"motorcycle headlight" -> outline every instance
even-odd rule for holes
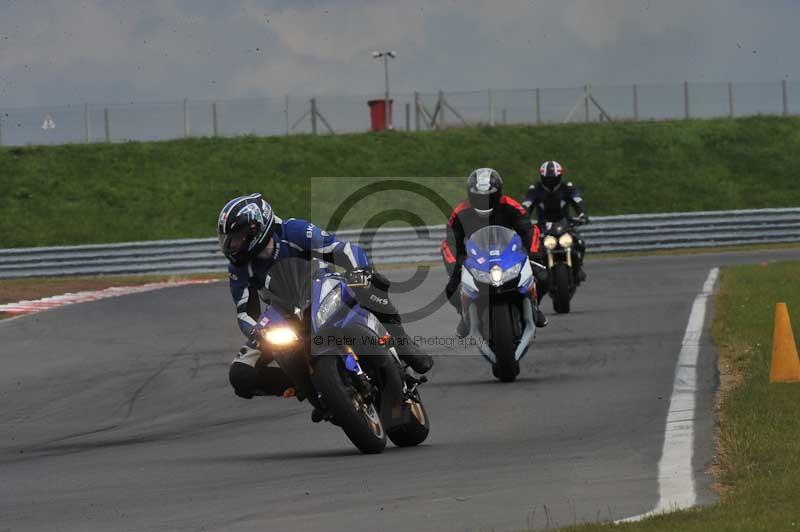
[[[469,269],[470,273],[477,282],[485,284],[489,284],[492,283],[492,279],[490,274],[491,273],[476,269]]]
[[[262,338],[268,343],[275,346],[286,346],[293,343],[299,339],[292,329],[288,327],[274,327],[262,331]]]
[[[320,326],[333,316],[334,313],[338,310],[342,303],[341,298],[341,290],[338,286],[330,291],[323,300],[317,311],[316,317],[317,325]]]
[[[503,269],[495,265],[490,270],[490,275],[491,281],[493,285],[498,286],[502,284],[503,280]]]
[[[557,244],[557,240],[554,236],[550,235],[549,235],[547,236],[546,236],[543,242],[544,246],[549,250],[552,250],[556,248]]]
[[[500,286],[510,281],[519,275],[523,265],[521,263],[515,265],[508,269],[504,270],[499,266],[495,265],[487,272],[475,269],[469,269],[475,281],[485,284],[490,284],[494,286]]]
[[[573,238],[570,234],[566,233],[560,236],[558,241],[560,246],[566,248],[568,248],[572,247],[573,243]]]
[[[519,275],[523,265],[521,262],[504,271],[503,273],[502,284],[511,281]]]

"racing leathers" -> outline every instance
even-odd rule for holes
[[[342,241],[308,221],[291,218],[284,221],[276,218],[272,241],[256,258],[241,266],[229,264],[229,281],[231,294],[236,305],[239,327],[248,340],[232,363],[229,374],[231,383],[237,395],[248,399],[256,395],[282,395],[293,386],[290,380],[277,366],[269,366],[273,359],[270,353],[259,350],[255,340],[256,320],[260,313],[259,296],[267,298],[268,273],[273,263],[287,258],[318,259],[335,264],[349,271],[371,267],[369,259],[363,249],[357,245]],[[404,331],[398,311],[388,297],[389,280],[373,270],[369,287],[355,290],[359,302],[375,315],[393,337],[400,358],[418,372],[426,372],[432,364],[430,356],[421,351]]]
[[[548,190],[541,182],[531,185],[525,195],[522,205],[530,214],[535,208],[538,227],[543,231],[548,223],[558,222],[564,219],[573,224],[572,231],[575,237],[575,261],[576,282],[580,283],[586,279],[586,275],[583,269],[583,261],[585,254],[585,242],[574,227],[588,222],[588,217],[583,206],[583,200],[577,187],[570,181],[552,191]],[[571,216],[570,207],[574,210],[576,215]]]
[[[469,201],[464,201],[454,208],[448,221],[446,238],[441,244],[441,250],[450,278],[446,288],[446,295],[451,304],[460,312],[461,308],[461,299],[458,291],[461,279],[461,270],[467,255],[466,242],[471,235],[480,229],[493,224],[509,228],[519,234],[533,262],[532,266],[537,282],[543,281],[547,271],[542,266],[542,254],[540,250],[539,227],[531,225],[525,209],[513,198],[503,195],[489,216],[481,216],[471,206]],[[547,323],[544,316],[537,308],[537,326],[543,326]],[[463,328],[463,323],[459,323],[459,328]]]

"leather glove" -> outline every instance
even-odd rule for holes
[[[348,285],[365,285],[365,287],[370,285],[373,274],[372,267],[364,267],[356,268],[347,272],[346,279]]]

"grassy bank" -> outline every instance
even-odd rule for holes
[[[797,531],[800,526],[800,384],[769,384],[769,375],[775,302],[785,301],[789,307],[796,336],[800,338],[800,263],[779,263],[766,266],[741,266],[724,270],[719,291],[714,304],[713,336],[719,351],[723,390],[718,418],[717,478],[721,489],[721,501],[713,506],[661,516],[638,523],[619,525],[613,530],[638,531]],[[608,525],[589,525],[565,529],[574,532],[610,530]]]
[[[216,216],[222,204],[232,196],[256,190],[267,192],[282,216],[310,216],[310,176],[463,176],[477,166],[493,166],[505,176],[507,193],[521,196],[543,159],[558,158],[582,189],[591,214],[608,214],[800,205],[800,185],[795,177],[800,171],[800,118],[758,117],[740,119],[465,129],[436,132],[258,138],[252,137],[180,140],[167,142],[0,148],[0,248],[7,247],[208,236],[213,233]]]

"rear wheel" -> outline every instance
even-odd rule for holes
[[[382,452],[386,444],[386,435],[378,411],[372,403],[367,401],[355,390],[350,381],[350,377],[338,353],[331,352],[318,356],[315,365],[314,382],[327,408],[332,415],[335,423],[340,426],[352,443],[362,452],[368,454],[373,454]]]
[[[408,413],[410,420],[402,425],[387,432],[389,438],[396,446],[401,447],[416,446],[423,442],[427,437],[429,433],[429,420],[424,406],[418,393],[416,391],[410,398],[406,400],[404,407],[408,409]]]
[[[571,272],[569,266],[565,263],[556,263],[551,270],[551,295],[553,302],[553,306],[556,313],[570,313],[571,296],[570,283]]]
[[[515,357],[515,352],[517,345],[517,336],[514,325],[515,313],[510,303],[493,304],[489,309],[490,339],[490,345],[496,357],[496,362],[493,366],[493,375],[503,382],[511,382],[515,380],[520,371],[519,364]]]

